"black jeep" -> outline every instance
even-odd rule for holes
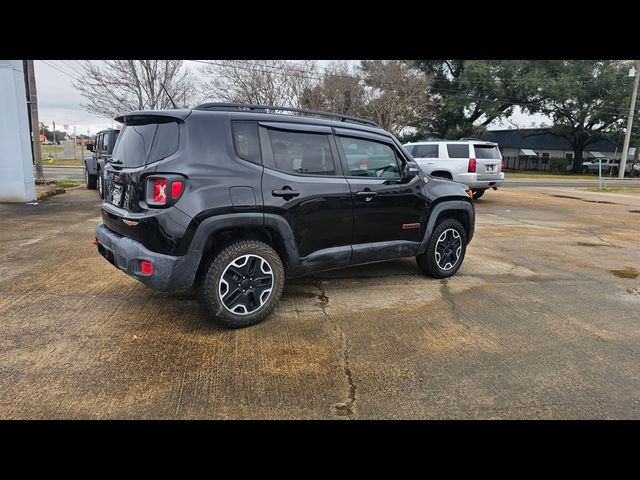
[[[149,286],[161,290],[187,288],[194,284],[199,300],[211,316],[227,327],[244,327],[261,321],[272,311],[283,290],[284,279],[342,267],[415,255],[420,270],[435,278],[449,277],[459,269],[474,231],[474,207],[469,191],[463,184],[425,176],[396,139],[371,121],[337,114],[279,107],[238,104],[204,104],[192,109],[131,112],[115,119],[124,125],[110,163],[105,166],[105,199],[102,205],[103,224],[96,226],[97,250],[115,266]]]
[[[97,133],[95,143],[87,144],[86,148],[94,154],[84,160],[84,175],[87,189],[97,189],[101,199],[103,196],[103,176],[105,164],[110,161],[114,147],[120,131],[119,129],[107,129]]]

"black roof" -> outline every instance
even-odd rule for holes
[[[491,141],[499,144],[499,147],[524,149],[572,150],[570,143],[565,138],[550,134],[550,128],[532,128],[528,129],[492,130],[486,132],[482,137],[483,140]],[[613,152],[616,148],[616,144],[608,139],[591,144],[586,147],[586,151]]]

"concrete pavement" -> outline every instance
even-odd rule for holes
[[[262,324],[242,330],[226,331],[209,322],[189,291],[166,294],[153,291],[110,266],[90,243],[99,218],[98,195],[80,188],[36,205],[0,205],[0,375],[0,418],[618,418],[640,418],[640,195],[585,192],[562,187],[491,190],[477,204],[477,230],[463,266],[455,277],[440,281],[421,276],[412,259],[355,267],[288,282],[276,312]]]

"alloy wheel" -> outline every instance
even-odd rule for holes
[[[457,230],[450,228],[443,232],[438,238],[435,248],[435,256],[436,262],[439,268],[446,271],[452,269],[457,263],[459,261],[462,249],[462,242],[461,237]]]
[[[218,292],[222,303],[227,310],[237,315],[247,315],[253,313],[264,305],[270,297],[274,283],[274,276],[272,267],[264,258],[253,254],[248,254],[239,257],[228,264],[221,276],[218,288]]]

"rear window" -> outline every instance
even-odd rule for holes
[[[179,128],[177,122],[167,120],[160,123],[155,118],[153,123],[145,123],[141,121],[126,124],[121,131],[113,153],[113,159],[122,161],[123,165],[129,167],[137,167],[158,161],[171,155],[176,152],[179,146]]]
[[[497,146],[493,145],[478,145],[474,145],[476,157],[478,159],[500,159],[500,154]]]
[[[436,145],[419,145],[416,150],[414,157],[419,158],[437,158],[439,154],[439,147],[436,143]]]
[[[447,149],[449,158],[464,158],[469,159],[469,144],[447,144]]]
[[[414,155],[414,151],[416,147],[415,145],[409,145],[407,146],[403,146],[403,147],[409,154],[413,156]]]

